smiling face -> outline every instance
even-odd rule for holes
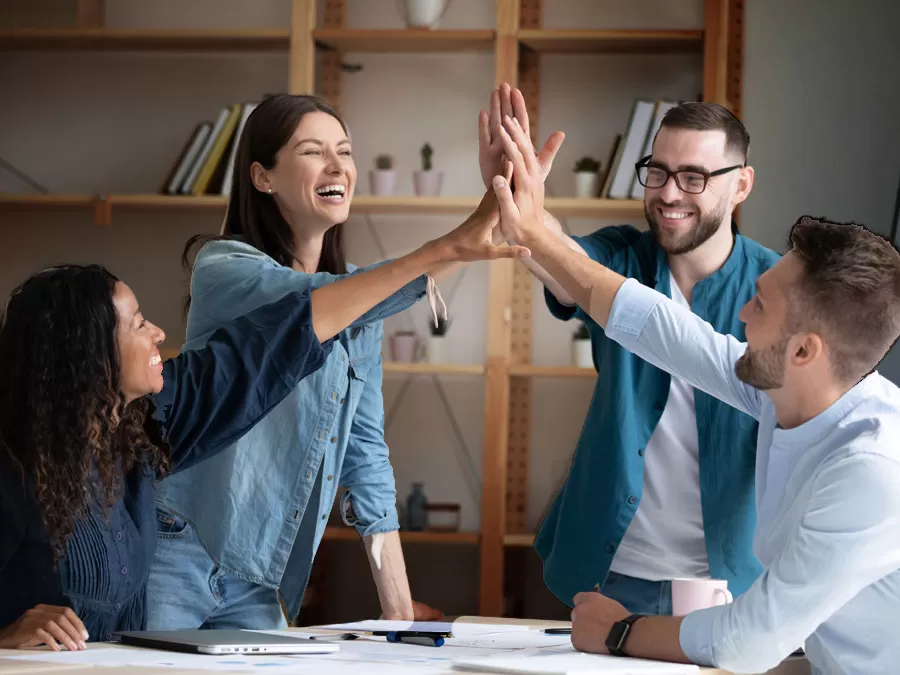
[[[277,153],[274,168],[267,170],[257,163],[252,168],[254,185],[266,194],[271,189],[273,197],[290,222],[320,223],[329,227],[347,220],[351,201],[355,188],[357,174],[350,141],[341,124],[336,118],[326,112],[314,111],[304,115],[293,134]]]
[[[752,169],[746,167],[721,175],[710,177],[705,190],[698,195],[682,191],[671,177],[661,188],[645,188],[644,204],[647,221],[659,244],[668,254],[678,255],[692,251],[707,241],[722,227],[730,227],[730,216],[735,206],[746,198],[752,186]],[[718,130],[703,131],[664,126],[660,129],[653,146],[651,165],[673,171],[683,170],[711,172],[743,162],[735,153],[726,151],[726,133]]]
[[[120,281],[115,286],[113,301],[118,317],[116,335],[120,367],[120,388],[126,404],[145,395],[159,393],[163,387],[163,367],[158,345],[165,340],[165,334],[160,328],[143,318],[136,297],[127,285]]]
[[[757,280],[757,293],[740,311],[739,318],[745,325],[747,349],[735,364],[735,373],[739,379],[756,388],[765,391],[783,387],[789,362],[789,355],[795,336],[791,335],[788,326],[789,308],[789,296],[787,290],[796,286],[802,273],[802,264],[790,253],[783,257]]]

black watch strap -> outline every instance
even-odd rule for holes
[[[638,620],[646,616],[639,614],[632,614],[624,619],[613,624],[606,639],[605,645],[611,655],[618,656],[625,656],[624,647],[631,630],[632,625]]]

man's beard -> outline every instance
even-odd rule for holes
[[[783,386],[785,368],[784,359],[789,337],[784,337],[774,345],[758,351],[751,351],[748,345],[746,352],[735,362],[735,373],[738,379],[753,387],[762,391],[776,389]]]
[[[722,199],[716,205],[713,211],[707,214],[700,212],[696,223],[689,231],[676,234],[661,227],[658,222],[656,209],[664,204],[659,201],[644,205],[645,216],[659,246],[670,255],[679,255],[691,252],[706,242],[716,233],[724,218],[728,200]],[[678,203],[671,205],[673,209],[679,208]]]

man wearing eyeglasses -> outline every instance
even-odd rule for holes
[[[588,325],[598,378],[568,477],[538,531],[534,546],[544,563],[544,582],[559,599],[569,605],[576,593],[597,587],[635,614],[672,614],[671,580],[681,578],[725,578],[734,597],[744,592],[763,569],[751,550],[755,525],[754,482],[756,420],[643,361],[613,342],[552,276],[527,257],[522,261],[545,286],[545,299],[552,314],[560,320],[579,319]],[[650,155],[636,164],[637,178],[644,187],[644,209],[650,231],[643,232],[629,225],[602,228],[586,236],[567,237],[554,217],[545,212],[545,225],[574,250],[613,270],[662,292],[709,322],[716,331],[746,339],[737,313],[754,294],[755,280],[778,260],[779,255],[744,237],[732,226],[734,209],[749,196],[755,173],[747,163],[749,137],[741,121],[720,105],[692,102],[674,107],[664,116]],[[481,112],[480,165],[487,186],[503,160],[497,126],[507,114],[527,130],[527,115],[521,93],[504,85],[492,93],[491,112]],[[538,157],[545,176],[562,137],[552,135]]]

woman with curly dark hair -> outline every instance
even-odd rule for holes
[[[0,648],[37,646],[83,648],[86,640],[110,640],[114,631],[144,629],[146,586],[157,538],[156,480],[199,463],[235,442],[293,390],[300,381],[323,364],[338,333],[404,285],[451,262],[516,256],[522,250],[493,247],[490,235],[499,218],[492,193],[459,228],[401,258],[318,289],[290,292],[212,331],[202,347],[188,348],[163,364],[158,347],[166,334],[143,317],[133,292],[103,267],[70,265],[51,268],[34,275],[12,292],[0,329]]]

